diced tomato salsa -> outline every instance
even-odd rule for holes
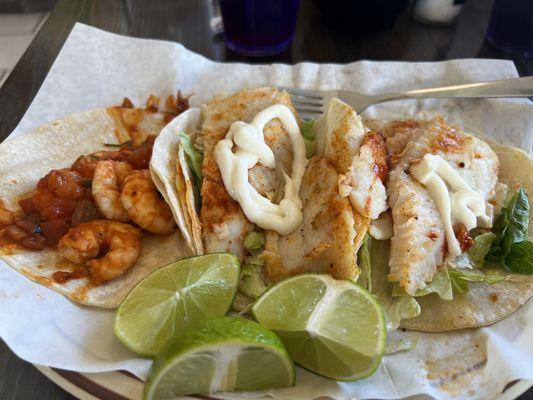
[[[40,250],[47,246],[55,248],[61,239],[68,231],[72,227],[91,220],[102,218],[94,202],[91,189],[94,172],[97,162],[101,160],[110,160],[127,162],[135,169],[148,169],[155,136],[149,136],[142,144],[135,146],[126,144],[115,150],[99,152],[79,157],[71,167],[58,170],[53,170],[39,180],[31,197],[23,198],[18,202],[22,211],[21,215],[13,212],[4,207],[3,202],[0,202],[0,233],[3,237],[2,246],[10,244],[16,244],[32,250]]]
[[[36,212],[37,210],[35,207],[34,203],[32,198],[27,198],[25,199],[19,200],[19,205],[26,216],[27,215],[32,214]]]

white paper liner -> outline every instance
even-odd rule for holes
[[[38,126],[71,113],[120,103],[125,95],[141,106],[149,94],[167,95],[180,88],[185,94],[194,93],[190,103],[196,106],[218,93],[266,85],[319,89],[349,89],[366,93],[377,93],[432,86],[518,77],[513,62],[498,60],[457,60],[433,63],[379,62],[363,61],[345,65],[305,63],[294,65],[257,65],[214,63],[176,43],[130,38],[109,33],[81,24],[76,24],[37,95],[13,135],[23,134]],[[426,394],[439,399],[458,398],[491,398],[500,393],[507,383],[517,379],[533,379],[533,303],[531,301],[508,318],[490,327],[437,334],[420,334],[416,349],[384,357],[376,374],[360,382],[338,383],[298,369],[297,387],[260,393],[218,395],[228,399],[239,399],[269,394],[278,399],[308,399],[326,396],[338,399],[401,398],[417,394]],[[59,295],[26,279],[0,261],[0,336],[18,356],[32,363],[85,372],[99,372],[122,369],[141,377],[145,377],[151,362],[128,351],[112,333],[113,311],[78,306]],[[533,106],[528,99],[471,99],[451,100],[397,101],[372,107],[363,116],[387,119],[443,115],[452,123],[531,152],[533,140]]]

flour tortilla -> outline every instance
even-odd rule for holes
[[[181,114],[164,127],[154,144],[150,167],[151,175],[157,187],[169,205],[176,221],[192,253],[196,255],[203,255],[203,246],[199,230],[200,226],[195,207],[195,200],[191,173],[186,161],[184,152],[177,132],[191,133],[199,129],[201,114],[200,109],[194,108]]]
[[[441,300],[435,293],[417,299],[421,306],[421,314],[415,318],[402,320],[400,326],[407,329],[432,332],[445,331],[490,325],[506,317],[528,301],[533,295],[533,275],[511,274],[508,280],[494,285],[469,282],[470,291],[465,294],[454,293],[454,299],[450,301]],[[488,143],[498,156],[500,162],[499,181],[508,185],[509,192],[514,192],[521,187],[527,192],[531,203],[533,196],[533,179],[531,175],[533,168],[533,159],[522,150],[500,144],[483,138]],[[530,213],[529,230],[528,240],[533,240],[533,213]]]
[[[74,114],[42,126],[23,136],[9,139],[0,145],[0,196],[10,210],[19,210],[18,200],[27,196],[33,191],[39,179],[51,170],[68,167],[81,155],[103,150],[110,150],[104,144],[131,141],[135,144],[139,144],[149,135],[157,135],[167,122],[168,114],[152,112],[142,109],[114,107],[106,109],[100,109]],[[52,274],[59,270],[69,270],[76,266],[59,258],[57,251],[50,249],[39,251],[33,251],[22,249],[0,250],[0,259],[6,262],[12,268],[34,281],[56,291],[77,302],[88,305],[111,308],[116,307],[127,294],[140,280],[153,271],[189,254],[180,234],[176,232],[165,237],[143,233],[143,246],[139,260],[125,275],[99,286],[93,286],[87,278],[72,280],[63,285],[52,281]]]
[[[185,207],[184,211],[195,248],[195,254],[200,255],[204,253],[203,243],[201,233],[201,224],[197,213],[198,205],[200,202],[199,193],[196,193],[192,171],[189,166],[187,160],[183,145],[180,142],[178,149],[178,163],[176,163],[176,186],[181,202]]]

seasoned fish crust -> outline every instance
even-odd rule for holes
[[[253,225],[247,220],[238,203],[233,200],[227,192],[213,154],[216,144],[225,137],[231,124],[236,121],[250,122],[260,111],[274,104],[286,105],[295,113],[292,107],[289,95],[274,88],[259,88],[241,91],[230,95],[216,97],[204,105],[203,110],[204,117],[201,130],[204,148],[202,196],[201,221],[205,249],[206,253],[221,252],[231,252],[242,258],[244,252],[243,247],[243,237],[253,229]],[[275,119],[267,124],[264,131],[266,143],[272,148],[277,158],[282,164],[285,170],[290,174],[292,161],[292,146],[288,135],[285,131],[279,120]],[[249,171],[251,184],[262,194],[275,192],[279,188],[282,181],[280,174],[276,171],[258,165]]]
[[[348,197],[355,210],[363,217],[375,220],[381,213],[387,209],[387,197],[384,184],[388,171],[386,146],[383,138],[380,133],[369,130],[363,123],[361,119],[352,108],[338,99],[333,99],[321,124],[326,124],[326,133],[323,137],[319,150],[332,164],[339,175],[339,192],[342,197]]]
[[[387,196],[384,183],[388,173],[387,156],[385,144],[382,136],[378,133],[369,131],[364,138],[358,154],[352,158],[352,164],[346,173],[340,176],[339,181],[339,189],[342,196],[348,195],[352,205],[359,214],[370,219],[377,219],[381,213],[387,209]]]
[[[303,204],[303,221],[298,230],[284,237],[271,232],[267,233],[266,254],[266,269],[270,278],[276,281],[291,275],[307,272],[318,272],[329,273],[334,277],[340,279],[357,279],[359,272],[357,264],[357,252],[370,225],[370,221],[387,209],[386,194],[384,183],[388,172],[386,147],[382,135],[366,128],[357,113],[348,105],[337,99],[333,98],[324,117],[315,124],[315,131],[318,141],[317,155],[310,160],[303,178],[300,194]]]
[[[492,215],[493,207],[488,201],[494,194],[498,173],[498,159],[487,143],[473,136],[446,125],[444,118],[438,117],[426,122],[416,122],[406,121],[389,123],[384,130],[394,167],[390,173],[387,187],[389,195],[388,203],[392,210],[394,234],[391,240],[390,269],[389,279],[398,282],[409,294],[414,295],[417,290],[425,287],[427,282],[431,281],[437,269],[445,260],[447,252],[444,225],[439,212],[432,198],[424,187],[409,174],[411,164],[422,158],[426,154],[434,154],[441,157],[475,190],[481,193],[486,203],[488,214]]]
[[[359,222],[354,220],[354,214],[347,198],[341,198],[338,193],[337,181],[338,175],[334,167],[323,157],[315,156],[310,160],[302,181],[300,193],[303,205],[303,222],[297,230],[286,236],[282,236],[272,231],[268,232],[264,255],[266,260],[266,271],[271,280],[278,281],[292,275],[307,272],[329,273],[336,279],[357,278],[359,270],[356,264],[356,250],[354,246],[356,235],[355,225]]]

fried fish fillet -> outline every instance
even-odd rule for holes
[[[381,213],[387,209],[387,196],[384,183],[388,172],[387,161],[387,153],[384,140],[381,134],[370,130],[364,125],[362,120],[352,108],[338,99],[333,99],[330,104],[325,118],[319,122],[318,130],[322,129],[326,132],[321,138],[319,150],[332,163],[339,175],[339,189],[341,197],[348,197],[355,210],[363,217],[375,220]]]
[[[204,105],[203,110],[204,117],[201,130],[204,148],[204,158],[202,168],[204,178],[201,191],[202,198],[201,219],[204,244],[206,253],[219,252],[231,252],[242,258],[244,253],[243,244],[244,236],[253,229],[253,224],[247,220],[238,203],[232,199],[227,192],[213,154],[216,144],[225,137],[231,124],[236,121],[250,122],[260,111],[274,104],[280,104],[290,107],[294,114],[289,95],[274,88],[260,88],[246,90],[229,95],[216,97]],[[278,161],[282,164],[285,171],[290,175],[292,160],[292,146],[288,135],[278,119],[269,122],[264,129],[265,141],[273,150]],[[280,173],[258,164],[249,171],[250,182],[260,194],[273,196],[280,187],[283,181]]]
[[[383,181],[386,173],[386,154],[384,142],[379,134],[367,130],[353,109],[339,101],[333,101],[326,117],[321,123],[319,139],[322,143],[320,153],[310,161],[303,178],[300,193],[303,205],[303,221],[300,227],[289,235],[283,236],[271,231],[266,233],[265,257],[266,271],[270,279],[277,280],[297,273],[308,272],[328,272],[337,278],[357,278],[359,271],[356,262],[357,251],[370,223],[370,218],[376,218],[387,206]],[[292,108],[289,96],[272,88],[260,88],[215,98],[204,106],[202,132],[204,151],[201,219],[204,242],[206,252],[229,251],[240,257],[244,256],[243,237],[255,227],[247,220],[238,203],[232,200],[226,190],[213,154],[216,144],[225,137],[231,124],[238,120],[250,122],[256,114],[273,104],[281,104]],[[292,147],[289,137],[279,120],[273,120],[265,128],[265,141],[272,149],[278,162],[287,173],[291,173]],[[260,193],[275,201],[282,196],[283,180],[280,168],[270,169],[258,164],[249,171],[249,181]]]
[[[369,227],[371,218],[375,218],[387,208],[384,181],[387,171],[386,149],[383,139],[379,134],[368,130],[363,124],[360,118],[350,106],[334,98],[330,104],[324,118],[317,122],[315,129],[318,142],[317,155],[310,160],[303,178],[300,193],[303,204],[303,221],[299,229],[284,237],[271,233],[267,234],[266,252],[266,270],[271,280],[279,280],[287,276],[305,272],[326,272],[339,279],[351,278],[356,279],[359,273],[357,265],[357,252]]]
[[[332,164],[323,157],[315,156],[310,160],[302,180],[300,195],[303,206],[303,221],[300,227],[289,235],[283,236],[270,230],[267,234],[265,250],[266,272],[271,280],[277,281],[291,275],[306,272],[329,273],[336,278],[340,279],[357,277],[358,273],[354,243],[356,236],[356,222],[352,208],[347,198],[340,197],[338,190],[338,175]]]
[[[391,160],[393,167],[390,173],[387,187],[389,195],[388,203],[392,210],[394,234],[391,240],[390,269],[389,279],[397,282],[411,295],[431,281],[438,267],[445,261],[447,250],[444,224],[435,203],[425,187],[412,177],[409,171],[412,162],[419,160],[426,154],[433,154],[441,157],[475,190],[481,193],[485,200],[488,215],[493,215],[493,206],[487,201],[495,194],[498,172],[498,159],[487,143],[473,136],[446,125],[444,119],[438,117],[426,122],[407,121],[390,123],[382,130],[386,136],[387,146],[391,153]],[[457,235],[462,230],[458,226]]]

